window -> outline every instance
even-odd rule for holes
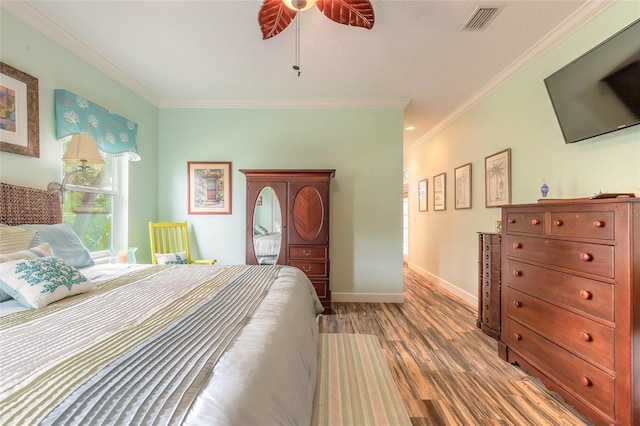
[[[70,177],[65,186],[63,205],[63,221],[69,224],[91,252],[96,262],[108,261],[115,249],[122,247],[127,247],[127,215],[128,159],[126,154],[108,154],[102,153],[105,163],[101,165],[90,165],[85,172],[77,173]],[[65,175],[76,169],[79,165],[63,163],[63,171]],[[62,147],[64,152],[69,142],[64,142]]]

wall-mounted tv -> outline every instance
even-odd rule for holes
[[[640,19],[633,23],[548,77],[544,81],[564,137],[566,143],[572,143],[632,126],[640,124]]]

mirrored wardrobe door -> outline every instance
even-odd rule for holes
[[[246,248],[246,264],[286,264],[286,221],[284,222],[286,201],[286,182],[277,182],[260,181],[247,183],[247,215]]]
[[[267,265],[276,264],[280,253],[282,238],[282,222],[281,205],[276,191],[270,186],[265,186],[260,191],[255,201],[253,217],[253,249],[258,264]]]

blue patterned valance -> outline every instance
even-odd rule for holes
[[[55,89],[55,105],[56,133],[58,140],[74,134],[87,134],[93,137],[99,149],[104,152],[113,154],[122,153],[128,153],[131,161],[139,161],[140,159],[136,142],[138,124],[112,112],[82,97],[63,89]]]

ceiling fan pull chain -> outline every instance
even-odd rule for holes
[[[301,73],[300,68],[300,17],[301,13],[297,13],[295,18],[296,20],[296,63],[293,67],[293,69],[297,71],[297,76],[299,77]]]

